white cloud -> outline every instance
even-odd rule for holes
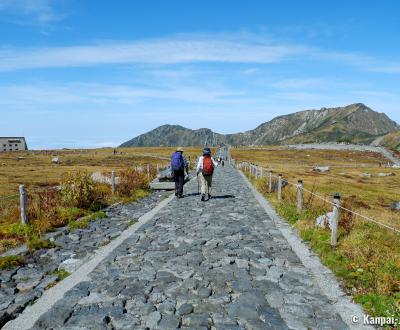
[[[277,44],[265,39],[262,43],[251,39],[247,40],[232,37],[224,38],[210,36],[206,37],[196,36],[182,36],[166,39],[123,42],[105,42],[91,45],[47,48],[29,49],[9,49],[3,48],[0,52],[0,71],[39,68],[91,66],[105,64],[141,63],[152,64],[169,64],[199,62],[251,63],[275,63],[308,52],[305,46]]]
[[[65,84],[60,86],[50,85],[16,85],[0,86],[0,101],[0,105],[15,106],[19,108],[39,106],[44,105],[48,106],[55,105],[77,104],[96,105],[118,104],[123,105],[135,104],[141,101],[150,100],[173,100],[183,102],[195,102],[201,104],[207,103],[220,104],[237,104],[249,102],[251,101],[244,97],[241,92],[229,89],[222,86],[218,87],[212,86],[197,86],[173,85],[168,88],[164,87],[160,88],[150,88],[134,87],[125,85],[83,84]]]
[[[400,64],[393,62],[388,62],[358,53],[334,52],[304,45],[282,43],[267,37],[248,34],[236,34],[194,35],[186,34],[168,38],[121,42],[111,41],[85,45],[39,48],[0,48],[0,71],[9,71],[25,69],[84,67],[100,65],[121,64],[156,64],[161,65],[204,62],[270,64],[293,60],[302,60],[326,62],[336,62],[340,64],[349,65],[367,71],[372,71],[384,73],[400,73]],[[255,73],[251,71],[242,70],[244,74]]]
[[[0,0],[0,12],[18,19],[14,20],[19,23],[25,24],[27,23],[26,18],[30,19],[32,23],[41,25],[45,25],[50,23],[59,21],[63,19],[63,17],[57,13],[54,8],[55,4],[56,4],[54,0]]]

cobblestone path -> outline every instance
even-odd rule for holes
[[[82,282],[66,293],[63,298],[36,322],[35,328],[90,329],[307,329],[348,329],[346,325],[336,313],[328,299],[314,283],[309,271],[305,268],[279,231],[260,205],[237,171],[228,165],[215,171],[213,199],[202,203],[197,193],[197,183],[194,179],[185,186],[185,197],[171,202],[120,246],[90,274],[90,281]]]

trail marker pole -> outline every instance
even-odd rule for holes
[[[20,185],[19,187],[20,199],[20,204],[21,220],[22,224],[26,225],[27,224],[26,207],[26,198],[25,187],[24,185]]]
[[[273,192],[272,191],[272,172],[270,169],[269,174],[269,193]]]
[[[331,244],[332,248],[335,248],[337,244],[337,231],[340,213],[340,211],[341,197],[339,193],[335,193],[334,196],[333,200],[334,204],[333,209],[333,215],[331,233]]]
[[[150,177],[150,166],[151,165],[147,164],[147,174],[148,180]]]
[[[112,171],[111,176],[111,187],[112,193],[114,196],[115,190],[115,171]]]
[[[260,178],[264,177],[263,176],[263,167],[260,167]]]
[[[303,197],[302,193],[303,189],[303,182],[302,180],[298,180],[297,189],[297,213],[301,213],[303,202]]]
[[[278,179],[278,200],[281,201],[282,199],[282,174],[279,174]]]

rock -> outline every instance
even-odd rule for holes
[[[60,158],[58,157],[53,157],[51,161],[53,164],[60,164]]]
[[[199,296],[199,297],[203,298],[207,298],[211,295],[212,291],[211,289],[206,287],[203,287],[201,288],[197,291]]]
[[[318,172],[323,173],[328,172],[330,171],[330,167],[328,166],[317,166],[313,168],[314,173],[315,172]]]
[[[378,177],[384,177],[395,176],[396,174],[392,172],[390,173],[378,173]]]
[[[390,207],[392,211],[393,210],[396,211],[400,211],[400,201],[392,203]]]
[[[40,295],[39,293],[34,291],[31,291],[27,293],[22,293],[17,295],[15,299],[14,303],[17,304],[25,306],[30,302],[34,300]]]
[[[74,272],[81,266],[83,260],[71,258],[64,261],[59,265],[58,269],[62,269],[69,273],[73,273]]]
[[[316,219],[316,226],[324,228],[327,226],[330,228],[331,228],[333,220],[333,216],[334,216],[333,212],[328,212],[327,214],[320,216]]]
[[[180,316],[187,315],[193,312],[193,305],[189,303],[183,303],[178,309],[176,313]]]
[[[159,328],[165,330],[174,330],[179,328],[180,323],[180,319],[177,317],[173,315],[168,315],[168,314],[166,315],[162,315],[162,318],[159,324]]]
[[[42,290],[46,289],[49,285],[51,285],[57,281],[58,279],[58,275],[48,275],[44,277],[44,278],[37,287],[37,289],[41,289]]]
[[[80,236],[76,234],[74,234],[72,233],[67,236],[73,241],[78,241],[80,240]]]
[[[359,175],[362,177],[366,178],[370,178],[373,176],[369,173],[363,173]]]
[[[161,319],[161,315],[159,311],[155,311],[149,314],[144,318],[144,322],[147,328],[153,329],[157,327]]]
[[[19,292],[27,292],[33,290],[40,282],[40,280],[36,279],[34,280],[33,280],[25,282],[20,282],[18,283],[16,288],[17,288]]]

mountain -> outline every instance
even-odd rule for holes
[[[164,125],[124,143],[120,147],[147,146],[194,146],[207,144],[214,145],[223,143],[233,145],[256,145],[321,142],[341,142],[364,143],[368,144],[389,133],[400,131],[400,126],[383,113],[378,113],[361,103],[356,103],[344,107],[330,108],[323,108],[319,110],[307,110],[277,117],[268,122],[261,124],[257,128],[245,132],[226,135],[215,133],[205,128],[194,130],[175,125]]]
[[[120,147],[144,147],[167,146],[195,146],[207,144],[212,145],[221,144],[223,135],[214,132],[206,128],[202,128],[195,130],[188,129],[178,125],[163,125],[149,132],[134,138],[122,144]]]

